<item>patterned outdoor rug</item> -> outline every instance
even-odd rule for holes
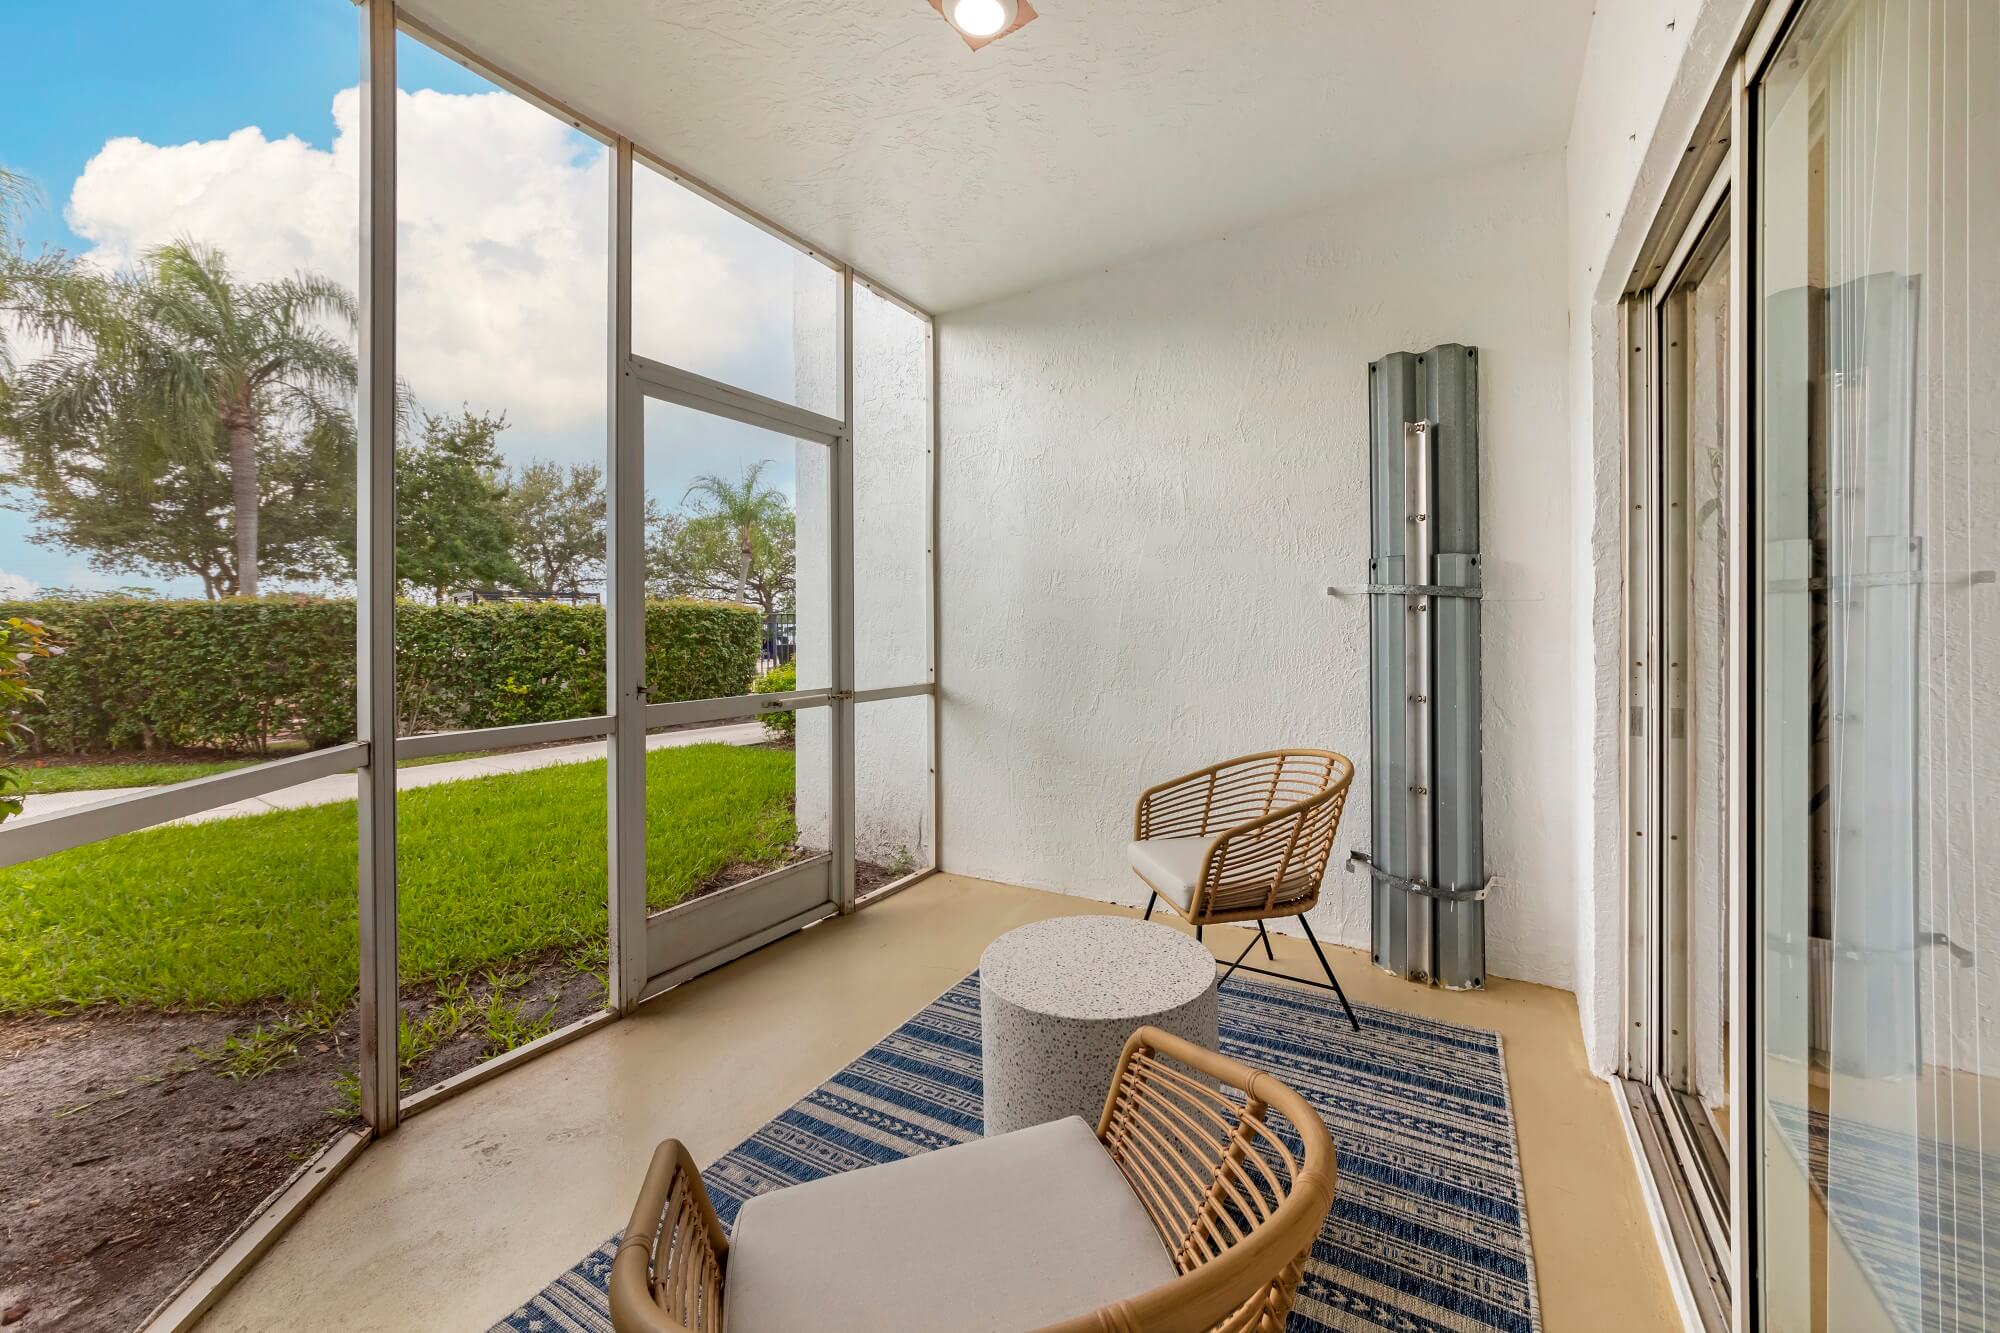
[[[1540,1320],[1510,1097],[1499,1034],[1360,1005],[1363,1032],[1352,1033],[1331,994],[1237,976],[1221,992],[1220,1023],[1223,1052],[1279,1076],[1320,1109],[1337,1147],[1337,1198],[1308,1266],[1288,1330],[1395,1330],[1399,1333],[1536,1333]],[[749,1197],[787,1185],[971,1140],[982,1128],[979,980],[975,972],[702,1174],[725,1227]],[[498,1326],[493,1333],[609,1333],[606,1286],[618,1238],[613,1237]]]
[[[2000,1272],[2000,1157],[1924,1135],[1776,1101],[1771,1106],[1783,1141],[1806,1166],[1810,1186],[1893,1319],[1904,1333],[1931,1333],[1988,1327],[1987,1273]]]

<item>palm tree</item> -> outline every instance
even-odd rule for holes
[[[0,252],[14,247],[13,231],[40,195],[32,179],[0,165]]]
[[[25,262],[18,257],[21,246],[18,228],[40,195],[31,178],[0,165],[0,310],[8,307],[15,268]],[[0,374],[9,368],[4,327],[0,327]]]
[[[790,507],[781,493],[761,484],[761,475],[771,460],[762,460],[745,469],[739,482],[733,482],[709,473],[693,478],[682,503],[697,496],[703,497],[702,516],[717,519],[733,533],[738,551],[736,579],[739,600],[751,603],[750,575],[760,537],[782,522]]]
[[[58,255],[55,262],[8,260],[0,291],[22,325],[48,339],[54,349],[12,380],[7,407],[19,472],[57,477],[75,468],[63,455],[87,438],[117,457],[96,460],[108,470],[137,469],[151,476],[206,469],[226,452],[234,546],[233,578],[224,570],[219,590],[254,597],[259,589],[259,443],[265,432],[283,423],[298,424],[306,436],[329,432],[352,439],[350,399],[358,381],[355,352],[338,330],[355,327],[354,299],[342,285],[311,273],[251,284],[237,281],[219,250],[185,239],[148,251],[137,271],[105,276]]]

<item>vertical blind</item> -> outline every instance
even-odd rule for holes
[[[1757,525],[1757,885],[1762,912],[1759,1070],[1763,1116],[1757,1185],[1761,1312],[1767,1329],[1973,1330],[2000,1324],[2000,1069],[2000,586],[2000,186],[2000,4],[1992,0],[1822,0],[1804,10],[1757,86],[1755,521]]]

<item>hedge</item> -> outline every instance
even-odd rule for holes
[[[264,598],[194,601],[106,599],[0,603],[0,616],[25,615],[44,622],[64,653],[35,664],[31,677],[46,699],[27,715],[39,753],[85,753],[170,747],[265,753],[275,737],[297,735],[315,747],[354,736],[355,606],[350,600]],[[589,715],[605,711],[603,609],[555,604],[423,605],[405,602],[397,605],[398,710],[401,733],[481,728]],[[746,694],[756,674],[762,621],[755,607],[681,599],[646,603],[648,699],[667,701]]]
[[[797,675],[796,660],[773,667],[756,678],[751,688],[753,693],[761,694],[790,692],[797,689]],[[789,739],[795,737],[797,716],[794,710],[787,709],[759,715],[766,734],[776,739]]]

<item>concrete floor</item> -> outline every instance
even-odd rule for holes
[[[987,942],[1011,927],[1051,916],[1123,910],[1090,900],[939,874],[852,917],[829,920],[659,997],[635,1014],[425,1112],[364,1153],[207,1319],[204,1330],[484,1330],[623,1225],[652,1148],[661,1137],[681,1137],[699,1162],[717,1158],[971,970]],[[1546,1330],[1668,1330],[1679,1326],[1610,1089],[1587,1071],[1573,996],[1554,989],[1499,980],[1483,993],[1443,994],[1377,973],[1362,953],[1340,948],[1329,953],[1354,999],[1499,1030],[1505,1039]],[[1280,967],[1310,976],[1317,968],[1303,939],[1276,936]],[[1217,952],[1245,935],[1215,930]]]

